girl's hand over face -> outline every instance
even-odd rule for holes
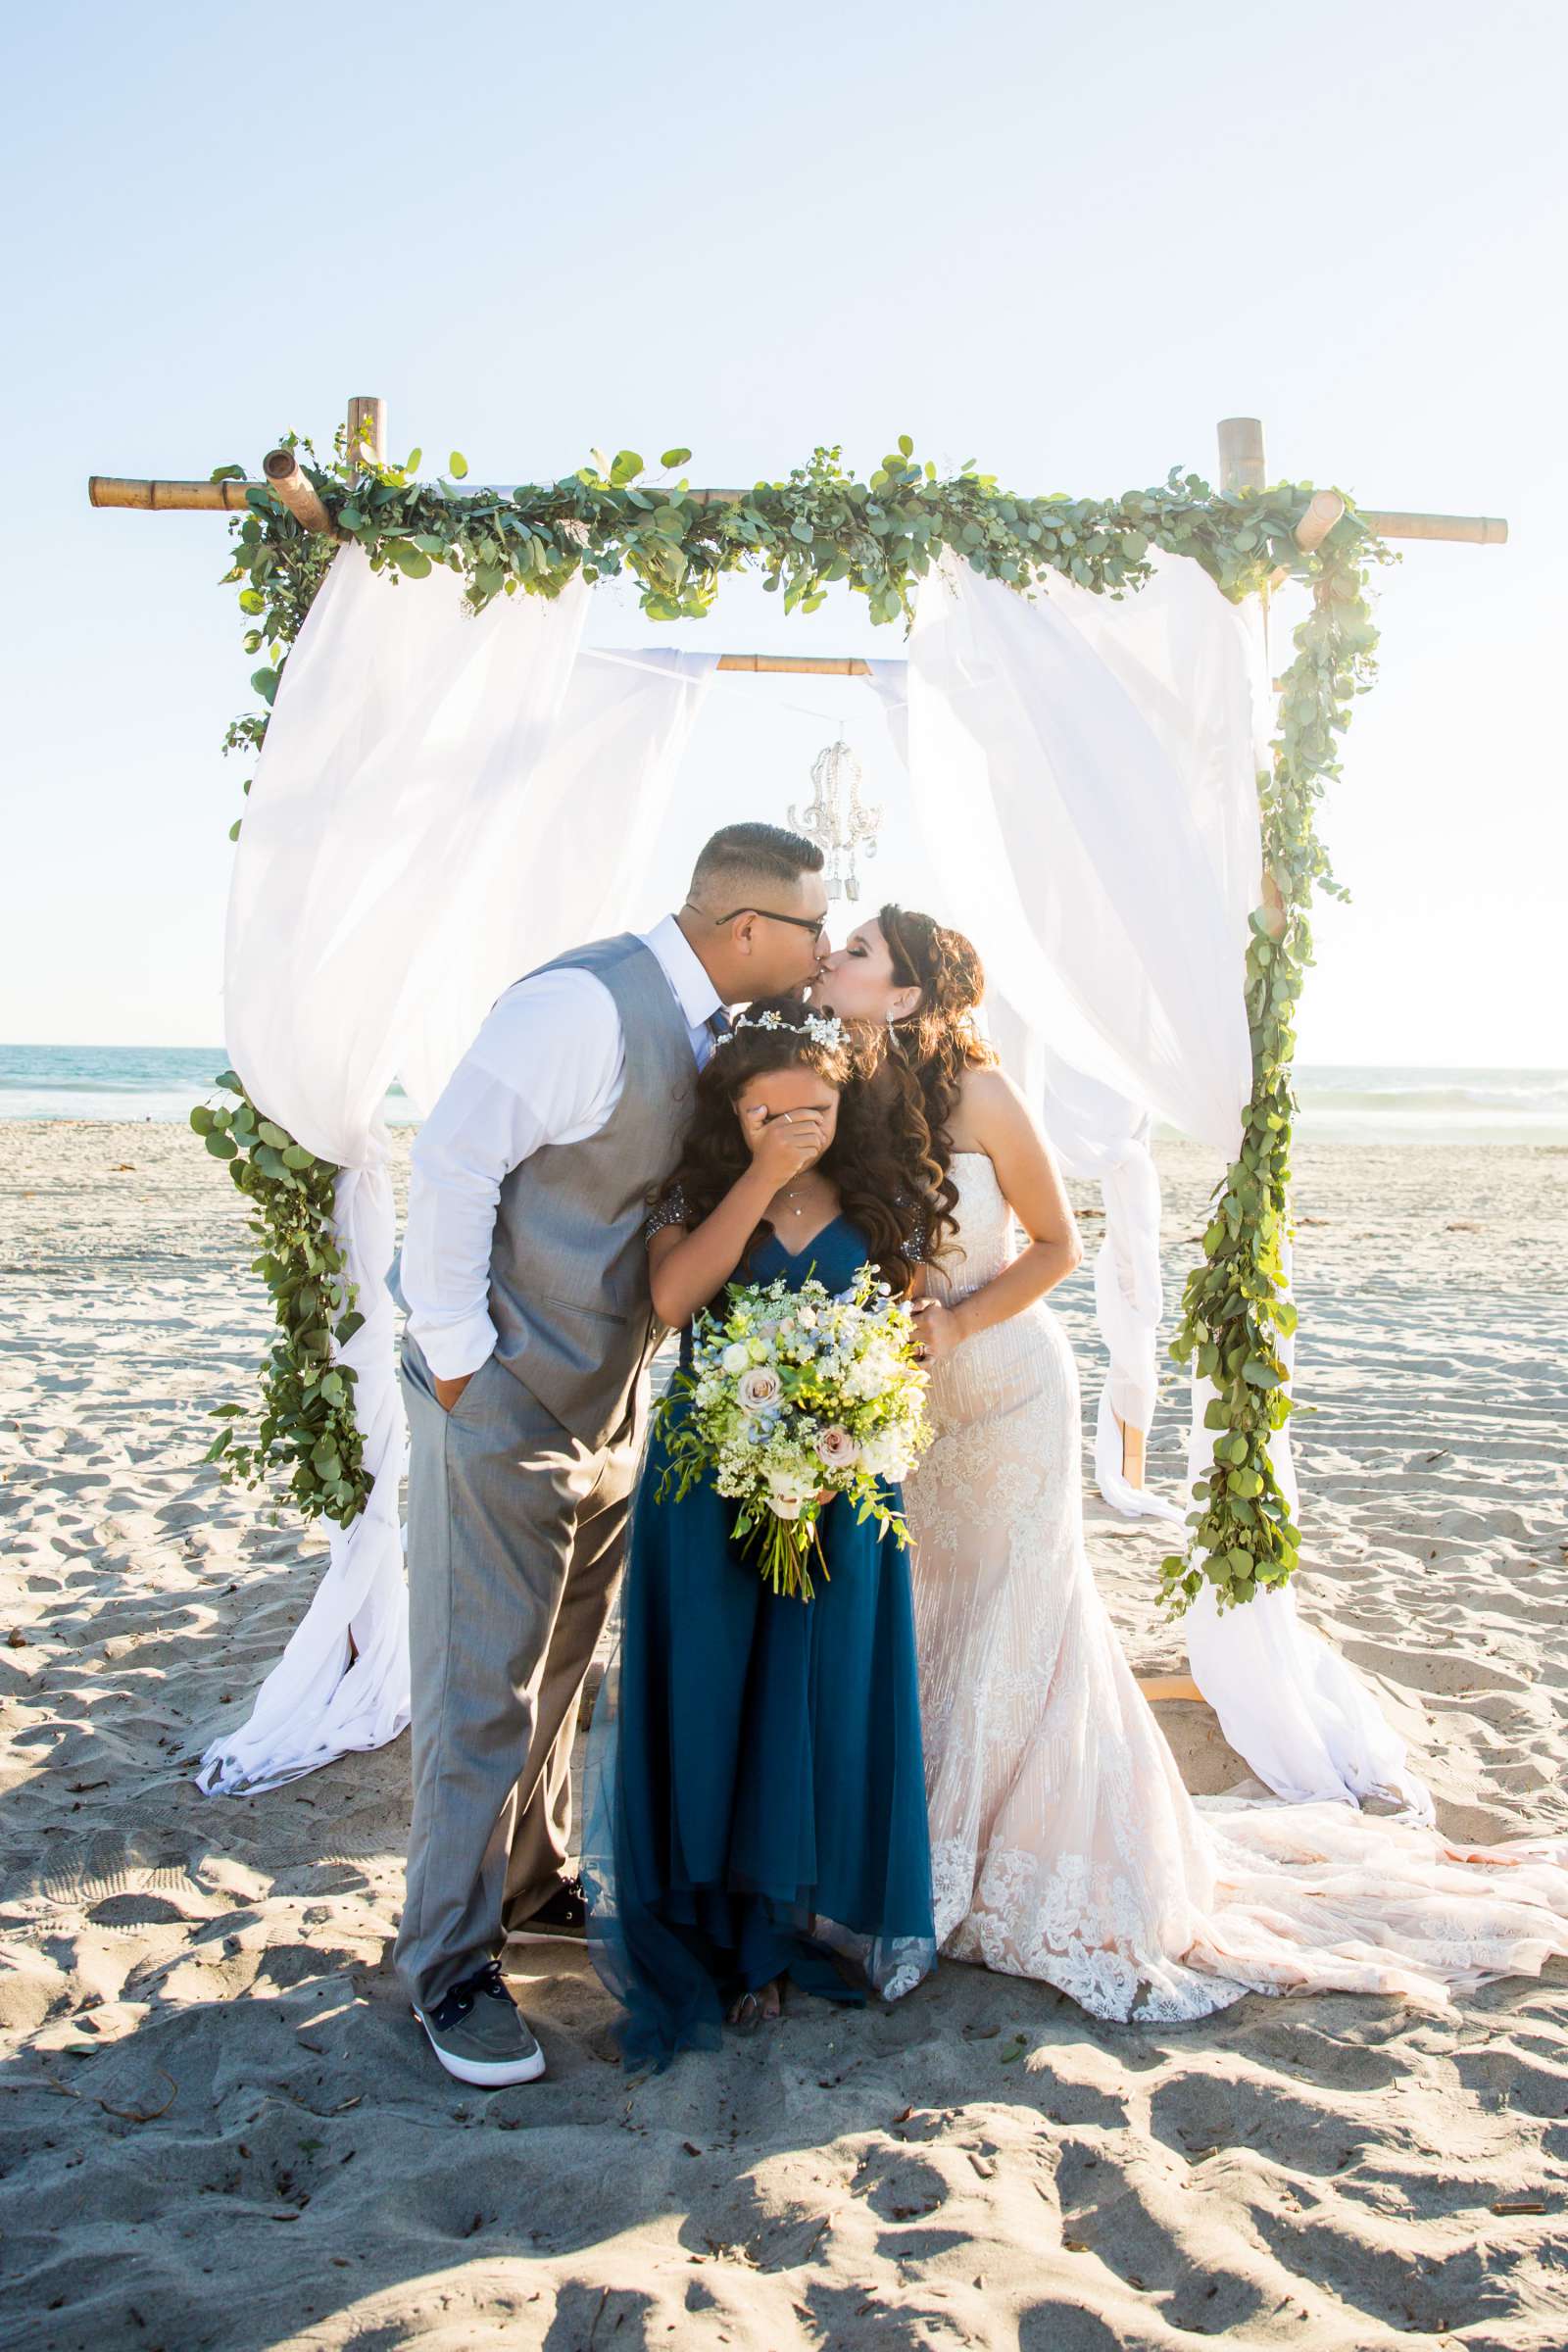
[[[792,1182],[819,1159],[829,1141],[820,1115],[808,1111],[785,1112],[770,1117],[764,1106],[758,1105],[742,1114],[758,1173],[766,1178],[775,1193]]]

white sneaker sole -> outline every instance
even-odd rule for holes
[[[529,1945],[562,1945],[586,1951],[588,1939],[586,1933],[557,1930],[536,1930],[525,1927],[508,1932],[506,1938],[507,1944]]]
[[[546,2060],[542,2049],[536,2045],[530,2056],[511,2061],[471,2061],[455,2056],[442,2048],[423,2014],[415,2007],[414,2013],[423,2029],[440,2063],[450,2077],[474,2086],[496,2088],[537,2080],[546,2073]]]

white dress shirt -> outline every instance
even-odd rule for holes
[[[424,1123],[413,1149],[410,1200],[400,1274],[412,1331],[434,1376],[451,1380],[475,1372],[494,1350],[497,1338],[488,1305],[493,1236],[500,1187],[510,1171],[544,1145],[581,1142],[604,1128],[620,1096],[625,1070],[625,1040],[613,1000],[603,982],[584,968],[546,971],[516,983],[498,1000]],[[714,1042],[707,1024],[723,1003],[672,915],[642,936],[662,967],[688,1026],[694,1056],[700,1067]]]

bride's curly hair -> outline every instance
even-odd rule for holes
[[[791,997],[760,1000],[748,1008],[747,1025],[731,1032],[715,1049],[697,1080],[695,1111],[674,1171],[650,1197],[654,1212],[678,1204],[681,1223],[697,1225],[713,1211],[751,1162],[736,1103],[751,1080],[766,1073],[788,1069],[809,1069],[840,1095],[836,1134],[818,1165],[838,1190],[842,1213],[864,1233],[880,1275],[900,1297],[909,1292],[934,1205],[919,1171],[902,1155],[898,1129],[888,1121],[885,1092],[872,1082],[888,1056],[880,1032],[867,1026],[844,1024],[844,1043],[832,1046],[812,1036],[807,1024],[823,1016]],[[744,1271],[774,1227],[764,1218],[752,1233],[738,1271]],[[755,1026],[762,1014],[777,1015],[777,1026]]]
[[[910,1129],[922,1125],[935,1207],[930,1224],[927,1254],[935,1257],[956,1228],[956,1188],[951,1174],[953,1152],[951,1125],[966,1071],[995,1065],[998,1056],[980,1031],[975,1016],[985,993],[985,971],[977,951],[963,934],[941,925],[927,914],[889,903],[880,908],[877,919],[890,955],[895,988],[916,987],[920,993],[915,1009],[891,1027],[895,1071],[902,1070]]]

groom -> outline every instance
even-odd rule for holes
[[[643,1434],[647,1364],[655,1344],[643,1236],[647,1195],[674,1163],[692,1107],[695,1076],[726,1023],[725,1006],[799,989],[818,976],[827,915],[820,850],[783,828],[746,822],[716,832],[699,856],[685,905],[643,937],[626,934],[571,951],[502,995],[422,1128],[415,1148],[402,1281],[410,1311],[403,1369],[412,1434],[409,1503],[414,1799],[405,1906],[395,1953],[402,1978],[441,2064],[460,2081],[494,2087],[539,2077],[546,2061],[502,1981],[498,1957],[506,1936],[583,1937],[583,1897],[564,1870],[570,1814],[570,1758],[579,1692],[613,1593]]]

